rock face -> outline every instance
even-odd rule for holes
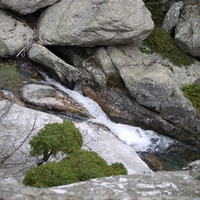
[[[67,45],[86,46],[107,45],[124,44],[142,40],[146,38],[153,28],[153,23],[150,12],[146,8],[142,0],[129,0],[125,1],[117,0],[108,1],[104,0],[96,1],[98,0],[87,0],[83,1],[75,0],[63,0],[52,6],[45,11],[41,17],[38,27],[39,34],[47,44],[56,45]]]
[[[54,54],[46,48],[37,44],[33,44],[28,53],[30,59],[42,65],[49,74],[56,79],[70,87],[72,87],[74,83],[78,80],[79,76],[79,71],[73,66],[66,63],[61,59]]]
[[[1,0],[0,3],[0,7],[3,8],[12,10],[21,14],[27,14],[32,13],[39,9],[53,4],[61,0],[44,0],[46,1],[40,0],[35,1],[23,0],[15,0],[9,1],[5,0]]]
[[[3,199],[13,199],[11,200],[24,199],[29,200],[36,199],[47,200],[45,199],[70,200],[108,200],[106,199],[115,200],[179,200],[177,199],[186,200],[190,199],[195,200],[200,199],[199,186],[200,181],[194,179],[189,175],[187,171],[182,172],[158,172],[153,176],[136,175],[120,176],[103,178],[97,179],[93,179],[89,181],[53,188],[42,189],[27,187],[19,185],[0,185],[0,198]]]
[[[146,129],[145,125],[156,132],[164,134],[186,143],[200,145],[200,138],[199,119],[194,108],[189,100],[184,97],[180,87],[185,84],[190,84],[197,80],[200,75],[199,64],[198,62],[187,69],[180,68],[163,59],[159,55],[155,54],[148,55],[143,53],[134,45],[128,45],[130,46],[107,47],[106,50],[113,64],[117,70],[128,91],[128,94],[117,92],[117,89],[112,88],[96,93],[85,87],[84,92],[100,104],[112,119],[118,120],[122,120],[121,122],[137,125],[141,125]]]
[[[89,117],[90,116],[88,112],[78,104],[72,99],[65,94],[65,95],[60,92],[56,91],[55,89],[50,86],[46,85],[32,84],[26,84],[28,85],[24,85],[21,89],[21,97],[22,101],[23,101],[30,104],[41,107],[44,109],[58,111],[63,112],[72,113],[79,116]]]
[[[195,3],[197,4],[190,4],[186,6],[185,6],[175,30],[175,40],[178,46],[184,51],[190,54],[195,57],[200,57],[200,25],[199,27],[200,21],[200,12],[199,14],[200,7],[200,3]]]
[[[25,24],[13,18],[12,15],[5,11],[0,9],[0,57],[8,57],[12,55],[17,54],[20,50],[24,48],[29,41],[30,40],[33,38],[33,33],[31,29]]]

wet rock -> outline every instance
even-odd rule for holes
[[[147,37],[152,30],[154,25],[149,11],[146,8],[142,0],[128,0],[125,2],[120,0],[112,1],[107,1],[103,0],[99,1],[94,0],[94,1],[87,0],[83,1],[75,0],[63,0],[58,3],[50,7],[44,12],[39,21],[38,28],[39,34],[47,44],[58,45],[88,46],[86,47],[101,45],[106,45],[125,44],[143,40]]]
[[[56,111],[67,112],[84,117],[90,117],[89,113],[71,98],[65,94],[63,94],[59,92],[52,87],[47,85],[31,84],[26,84],[28,85],[24,85],[21,89],[21,100],[25,102],[33,105],[38,106],[44,109]]]
[[[6,58],[10,56],[19,53],[27,44],[28,46],[29,41],[31,41],[33,37],[33,33],[31,29],[24,23],[21,22],[17,20],[9,13],[1,9],[0,10],[0,57],[4,57]]]
[[[54,54],[46,48],[37,44],[33,44],[31,48],[29,49],[28,54],[29,58],[34,61],[42,65],[44,68],[51,76],[60,81],[64,84],[70,86],[68,87],[72,87],[78,79],[79,77],[79,71],[73,66],[66,63],[61,59]]]

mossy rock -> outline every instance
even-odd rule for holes
[[[42,160],[47,161],[50,155],[54,155],[54,156],[60,151],[61,151],[67,154],[77,151],[81,148],[83,143],[82,136],[80,132],[71,121],[64,120],[63,123],[54,123],[45,125],[43,129],[39,131],[37,135],[33,137],[31,141],[30,140],[30,144],[32,148],[30,152],[31,156],[34,156],[43,155],[44,159]]]
[[[152,14],[152,18],[156,26],[161,26],[164,18],[164,13],[162,11],[162,0],[146,0],[145,3],[146,6],[151,13]]]
[[[53,162],[44,164],[38,167],[33,168],[28,171],[27,172],[23,182],[26,185],[37,187],[48,187],[69,184],[75,182],[81,181],[85,181],[93,178],[97,178],[114,175],[126,175],[127,171],[122,163],[115,163],[110,166],[107,164],[105,160],[100,157],[97,153],[90,151],[81,150],[74,153],[69,156],[69,157],[64,160],[57,163]]]
[[[75,172],[77,173],[80,180],[81,181],[89,180],[89,179],[102,177],[107,176],[124,174],[128,174],[127,173],[126,169],[123,164],[117,164],[109,166],[106,161],[102,158],[96,153],[92,151],[88,151],[82,150],[80,151],[75,153],[71,155],[70,156],[70,157],[65,160],[67,166],[68,166],[74,169]]]
[[[191,101],[193,105],[196,109],[198,112],[199,114],[200,112],[200,85],[194,84],[190,84],[192,85],[186,85],[182,87],[183,92],[185,97],[186,97]]]
[[[14,62],[6,62],[0,63],[0,89],[2,90],[6,90],[11,91],[15,93],[18,93],[18,89],[22,82],[22,77],[18,71],[17,72],[16,66],[17,66],[16,62],[12,61]]]
[[[155,27],[151,34],[148,37],[145,41],[146,44],[150,47],[153,52],[157,52],[158,53],[164,58],[168,58],[173,64],[181,67],[182,66],[188,66],[194,63],[194,59],[192,57],[185,53],[175,45],[173,38],[163,29],[158,27]]]
[[[27,185],[37,187],[49,187],[67,184],[68,184],[80,181],[79,180],[75,172],[70,167],[64,166],[66,165],[62,162],[49,162],[34,168],[26,172],[26,175],[23,181],[24,184]]]

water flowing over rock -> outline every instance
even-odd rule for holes
[[[47,6],[51,5],[61,0],[44,0],[46,1],[40,0],[35,1],[25,0],[15,0],[9,1],[5,0],[1,0],[0,3],[0,7],[3,8],[12,10],[21,14],[27,14],[32,13],[41,8],[43,8]]]
[[[0,102],[0,140],[0,159],[1,169],[0,173],[1,179],[0,183],[15,182],[21,183],[26,171],[32,167],[36,166],[36,160],[38,159],[29,156],[30,146],[28,144],[30,139],[46,124],[56,122],[62,123],[63,119],[59,117],[38,111],[32,110],[1,99]],[[110,164],[117,162],[122,162],[125,166],[127,168],[128,174],[151,174],[153,173],[140,157],[136,153],[133,148],[126,145],[108,129],[101,125],[97,124],[93,124],[93,122],[76,122],[76,125],[80,130],[82,134],[84,142],[83,147],[85,149],[94,151],[105,159]],[[32,87],[25,86],[24,93],[32,93],[32,102],[38,95],[36,91],[34,96],[34,87]],[[48,95],[57,92],[47,85],[46,88],[41,88],[44,94],[40,95],[42,96]],[[44,101],[52,105],[56,101],[53,99],[44,98],[39,101]],[[59,96],[58,92],[56,96]]]
[[[150,12],[146,8],[142,0],[129,0],[125,1],[117,0],[110,0],[112,1],[102,0],[98,1],[94,0],[90,1],[90,0],[81,1],[77,0],[63,0],[49,8],[43,13],[39,21],[38,28],[39,34],[47,44],[56,45],[67,45],[86,46],[107,45],[124,44],[144,40],[153,29],[153,23]]]
[[[33,44],[29,51],[28,52],[29,58],[34,61],[41,64],[44,68],[51,76],[60,81],[64,84],[69,85],[67,86],[72,87],[74,83],[78,80],[79,76],[79,71],[73,66],[66,63],[61,59],[54,54],[46,48],[37,44]]]
[[[137,47],[130,45],[131,46],[109,47],[108,46],[107,51],[110,57],[118,71],[129,93],[136,101],[138,105],[135,109],[135,115],[148,125],[154,130],[168,135],[181,141],[199,145],[200,143],[199,124],[199,120],[196,114],[196,110],[188,100],[184,97],[180,88],[181,84],[192,83],[195,79],[189,76],[184,81],[180,82],[181,76],[176,80],[177,75],[176,70],[177,66],[174,66],[170,63],[166,64],[167,61],[165,61],[157,55],[145,55],[140,52]],[[199,66],[198,62],[195,67],[197,71]],[[192,67],[189,71],[193,74]],[[165,66],[171,66],[171,69]],[[184,75],[184,70],[181,71]],[[200,75],[198,71],[198,75],[196,78]],[[145,112],[145,115],[141,114]]]
[[[0,57],[8,57],[12,55],[16,54],[21,51],[20,50],[24,48],[29,41],[32,40],[33,36],[33,32],[32,31],[26,24],[19,21],[13,18],[13,16],[9,13],[5,11],[0,9]]]
[[[176,27],[175,32],[175,41],[177,44],[183,51],[188,53],[195,57],[200,57],[200,12],[199,14],[200,7],[200,3],[195,3],[197,4],[189,4],[185,6],[181,14],[181,16]]]
[[[65,93],[65,95],[60,92],[56,91],[53,87],[47,85],[31,84],[26,84],[28,85],[24,85],[21,89],[21,100],[25,102],[33,105],[38,106],[44,109],[56,111],[71,113],[75,115],[87,117],[90,117],[89,113],[72,99],[68,96]]]

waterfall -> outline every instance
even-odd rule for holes
[[[88,110],[88,111],[94,119],[90,119],[91,122],[105,125],[114,134],[121,140],[126,144],[130,146],[137,152],[161,152],[165,150],[166,148],[175,143],[175,141],[167,137],[160,135],[153,131],[149,130],[144,130],[138,127],[117,123],[112,122],[97,103],[91,99],[87,97],[76,91],[71,90],[62,85],[54,80],[48,77],[45,73],[41,72],[45,80],[45,83],[53,86],[59,90],[67,94],[83,107]]]

